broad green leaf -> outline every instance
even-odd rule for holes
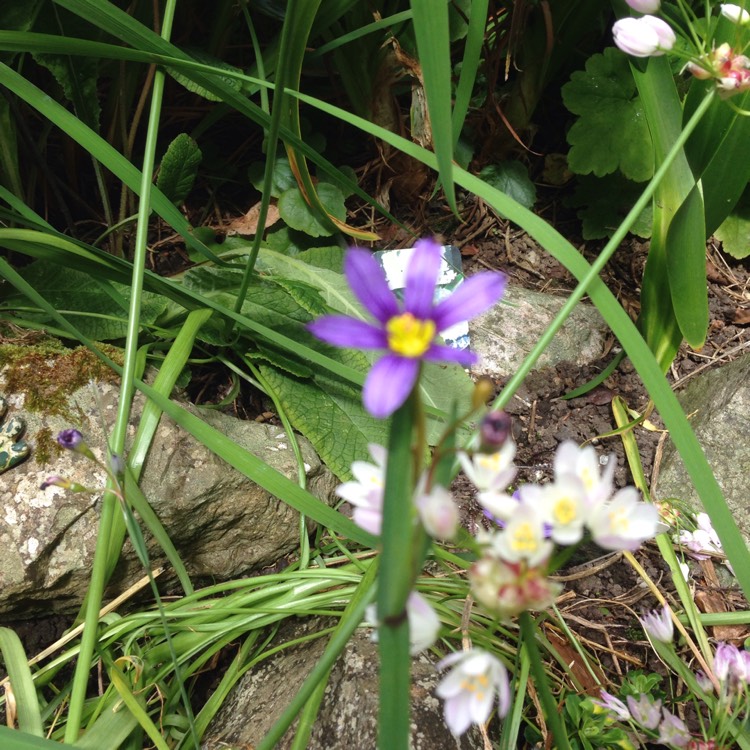
[[[343,268],[344,250],[336,246],[328,247],[312,248],[302,252],[298,256],[299,260],[303,260],[308,264],[319,268],[333,271],[337,273],[343,273]]]
[[[294,378],[273,368],[261,366],[262,373],[279,398],[296,429],[300,430],[311,442],[325,463],[343,481],[351,476],[351,463],[356,459],[366,458],[368,454],[368,443],[386,444],[388,434],[387,421],[376,419],[368,414],[362,405],[360,391],[349,384],[320,374],[310,381]]]
[[[0,28],[7,30],[28,31],[33,24],[43,0],[4,0],[0,7]]]
[[[479,174],[480,179],[504,193],[524,207],[531,208],[536,200],[536,189],[534,183],[530,180],[526,166],[517,161],[509,161],[490,165],[483,168]]]
[[[23,277],[41,293],[57,309],[75,320],[76,325],[88,336],[100,342],[124,338],[129,320],[127,306],[130,296],[130,290],[127,286],[97,278],[75,270],[38,261],[23,269]],[[167,301],[157,293],[142,292],[141,322],[145,325],[152,324],[167,307]],[[48,318],[45,314],[24,313],[25,318],[47,322]]]
[[[274,162],[271,192],[271,196],[278,199],[282,193],[296,185],[296,180],[293,174],[287,157],[279,155]],[[248,176],[251,183],[258,191],[262,193],[264,180],[265,162],[253,162],[248,169]]]
[[[695,185],[681,205],[670,223],[667,238],[667,265],[670,292],[675,315],[683,336],[690,346],[697,349],[704,345],[707,333],[709,316],[706,276],[706,259],[705,228],[702,195],[699,187]]]
[[[280,277],[302,281],[317,288],[326,304],[335,311],[355,317],[362,317],[362,307],[351,290],[345,278],[341,273],[312,265],[300,259],[300,256],[292,257],[264,249],[258,257],[257,268],[274,277]]]
[[[585,240],[611,238],[642,192],[642,187],[617,173],[600,177],[586,175],[580,176],[573,194],[565,201],[566,205],[578,208],[577,215],[582,222],[582,235]],[[648,206],[640,215],[630,228],[631,233],[643,238],[650,238],[652,225],[652,207]]]
[[[185,133],[181,133],[170,143],[162,160],[157,180],[157,187],[176,205],[183,203],[193,186],[202,158],[202,153],[195,140]]]
[[[586,64],[585,70],[573,73],[569,82],[562,87],[563,100],[566,108],[580,117],[570,129],[567,137],[571,147],[568,157],[570,169],[579,174],[607,175],[618,169],[628,178],[638,182],[650,179],[653,174],[654,158],[651,137],[627,58],[624,54],[615,48],[606,48],[603,54],[593,55]]]
[[[746,201],[743,196],[740,203],[715,232],[715,236],[722,242],[722,250],[736,259],[744,259],[750,255],[750,201]]]
[[[305,201],[299,188],[293,187],[282,193],[278,202],[279,211],[282,219],[292,228],[304,232],[313,237],[330,236],[334,234],[334,229],[324,224],[313,212]],[[318,183],[317,188],[317,194],[328,213],[342,222],[346,219],[346,213],[343,194],[339,188],[328,183]]]

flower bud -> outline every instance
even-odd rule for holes
[[[511,417],[505,412],[501,410],[497,410],[487,414],[483,419],[480,426],[480,436],[481,442],[479,451],[483,453],[489,453],[493,454],[499,450],[505,443],[511,435]]]
[[[76,482],[73,482],[57,475],[54,475],[47,478],[40,486],[40,490],[45,490],[51,486],[56,486],[74,492],[91,492],[92,490]]]
[[[83,442],[82,434],[76,429],[64,429],[58,434],[56,439],[58,444],[63,448],[67,450],[76,450]]]
[[[613,27],[613,35],[615,44],[624,52],[636,57],[643,57],[660,56],[672,48],[676,40],[674,32],[666,22],[654,16],[647,15],[639,18],[628,17],[618,20]]]
[[[626,0],[627,4],[633,9],[644,14],[651,14],[657,12],[660,8],[661,0]]]
[[[750,13],[741,6],[734,4],[721,4],[720,8],[722,15],[734,23],[744,25],[750,22]]]
[[[460,521],[458,508],[449,491],[442,486],[435,486],[430,493],[418,496],[416,500],[417,509],[422,523],[428,534],[434,538],[442,540],[450,540],[456,535]]]
[[[484,407],[486,403],[494,394],[494,384],[489,378],[483,377],[478,380],[475,385],[472,394],[472,408],[476,410]]]

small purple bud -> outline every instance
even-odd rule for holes
[[[125,471],[125,463],[122,457],[117,454],[111,454],[109,460],[110,468],[112,472],[116,477],[120,477],[124,475]]]
[[[488,413],[483,419],[480,426],[481,452],[495,452],[504,445],[511,435],[511,417],[504,411],[498,410]]]
[[[55,475],[49,477],[40,485],[40,489],[45,490],[51,486],[57,486],[65,488],[69,487],[69,482],[60,476]]]
[[[76,429],[71,428],[71,429],[62,430],[56,438],[58,443],[63,449],[76,451],[83,441],[83,435]]]

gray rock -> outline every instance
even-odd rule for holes
[[[13,416],[23,416],[27,423],[27,438],[32,446],[32,455],[26,462],[0,476],[0,613],[23,618],[39,612],[73,612],[81,605],[88,583],[98,527],[100,492],[106,481],[105,471],[83,456],[58,449],[53,437],[62,429],[74,426],[82,432],[87,443],[101,460],[104,456],[104,424],[110,430],[116,415],[118,386],[102,379],[68,394],[63,405],[57,400],[51,413],[29,411],[28,402],[34,400],[29,393],[10,392],[7,386],[18,382],[18,360],[12,378],[9,364],[0,370],[0,393],[6,393]],[[225,580],[274,563],[297,547],[299,540],[299,515],[293,510],[222,461],[167,417],[163,415],[144,469],[141,487],[184,561],[191,576]],[[275,469],[296,480],[297,463],[282,428],[248,421],[187,405],[190,409]],[[308,488],[322,499],[330,500],[337,481],[323,466],[307,440],[299,438],[308,476]],[[127,542],[123,561],[116,577],[116,590],[122,589],[144,574]],[[92,494],[74,493],[54,486],[41,491],[40,484],[51,475],[58,475],[98,491]],[[132,439],[145,399],[137,396],[128,433]],[[153,564],[164,562],[158,546],[150,545]],[[29,380],[40,374],[30,370]]]
[[[506,377],[516,371],[565,302],[565,297],[537,292],[510,285],[502,302],[469,323],[472,350],[480,356],[480,361],[473,371],[477,374],[487,374]],[[554,339],[535,365],[536,369],[552,366],[560,362],[571,362],[582,365],[598,359],[604,352],[608,328],[595,307],[580,302],[576,307]]]
[[[721,487],[735,520],[746,538],[750,540],[750,506],[747,501],[750,494],[750,355],[746,354],[738,360],[696,376],[678,397],[686,413],[691,415],[691,424]],[[678,453],[670,441],[665,449],[655,492],[658,498],[678,498],[685,501],[698,512],[704,510]]]
[[[204,736],[202,750],[222,750],[257,746],[295,695],[325,649],[327,638],[319,638],[284,650],[250,670],[237,684]],[[377,645],[369,638],[369,629],[356,631],[333,667],[306,750],[374,750],[377,746],[378,675]],[[440,677],[428,656],[422,654],[412,660],[412,720],[411,747],[415,750],[472,750],[484,747],[476,728],[457,740],[451,735],[442,718],[442,702],[433,694]],[[282,626],[279,642],[290,641],[324,628],[328,623],[316,617]],[[291,747],[297,726],[295,722],[275,747],[279,750],[287,750]]]

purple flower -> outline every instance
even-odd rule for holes
[[[505,286],[505,277],[498,273],[482,273],[465,280],[451,296],[435,304],[434,300],[441,260],[441,249],[433,240],[421,240],[416,244],[406,272],[403,305],[399,302],[389,287],[383,270],[368,251],[354,248],[349,251],[345,259],[345,273],[350,286],[365,308],[376,319],[373,323],[338,315],[326,315],[309,324],[309,330],[320,339],[336,346],[387,351],[375,364],[364,383],[363,398],[365,408],[376,418],[387,418],[406,401],[418,378],[421,361],[452,362],[467,366],[476,362],[476,355],[464,350],[458,350],[436,342],[437,335],[458,323],[473,318],[493,305],[501,296]]]
[[[622,701],[615,696],[602,689],[601,692],[601,700],[592,700],[594,704],[608,711],[613,718],[623,721],[629,721],[631,717],[630,712]]]
[[[58,444],[63,448],[69,450],[75,450],[83,443],[83,436],[77,429],[70,429],[62,430],[58,435],[56,439]]]
[[[655,700],[650,696],[645,694],[641,694],[637,702],[633,696],[627,696],[627,706],[634,721],[647,729],[654,730],[659,724],[661,720],[661,700]]]
[[[687,727],[681,719],[670,712],[666,709],[662,709],[663,719],[659,727],[659,733],[658,742],[667,745],[677,747],[686,747],[691,740],[691,736]]]
[[[671,611],[668,605],[664,605],[661,610],[651,611],[640,618],[641,623],[647,635],[652,639],[665,643],[671,643],[673,639],[673,623],[671,615]]]

